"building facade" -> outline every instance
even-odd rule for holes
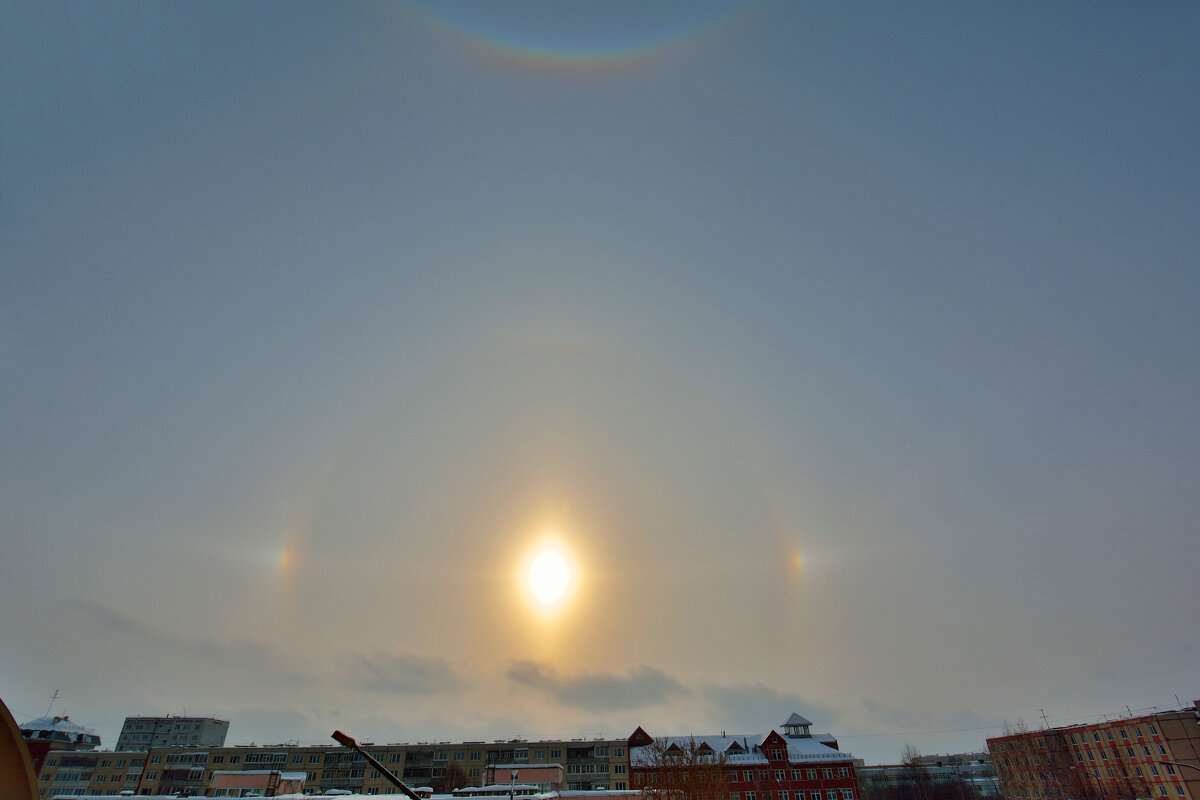
[[[67,793],[116,796],[127,790],[138,795],[205,795],[219,774],[219,782],[237,781],[228,773],[303,773],[305,791],[313,794],[335,790],[366,794],[398,794],[398,790],[359,754],[331,742],[327,745],[219,746],[153,746],[144,751],[50,752],[38,781],[41,800]],[[422,793],[449,794],[457,788],[510,784],[515,770],[520,783],[542,790],[542,784],[559,784],[562,798],[577,792],[608,791],[618,798],[647,785],[646,747],[656,742],[640,728],[630,738],[620,738],[397,743],[379,744],[360,742],[363,748],[411,787]],[[810,722],[794,714],[781,733],[773,730],[768,735],[705,737],[722,774],[719,800],[859,800],[852,756],[839,751],[833,736],[809,733]],[[147,733],[134,727],[131,733]]]
[[[854,757],[837,749],[837,741],[830,734],[810,734],[811,722],[795,713],[782,725],[783,733],[773,730],[764,735],[718,735],[654,738],[640,727],[629,737],[631,786],[648,794],[674,795],[685,785],[689,785],[689,794],[732,800],[858,800]]]
[[[986,753],[957,754],[919,757],[915,763],[871,765],[860,766],[856,772],[862,800],[888,800],[894,798],[952,798],[956,800],[977,800],[1000,797],[999,785],[990,755]]]
[[[86,751],[100,747],[101,739],[93,730],[73,723],[65,716],[48,716],[35,719],[20,726],[20,731],[31,757],[35,775],[40,771],[48,755],[51,750]]]
[[[340,790],[366,794],[399,794],[396,788],[357,753],[332,743],[325,745],[225,746],[215,747],[178,746],[152,747],[147,752],[107,751],[74,754],[50,752],[38,780],[40,797],[47,800],[57,794],[119,795],[125,789],[140,795],[204,795],[216,772],[267,770],[304,773],[306,793]],[[490,772],[507,782],[513,768],[523,771],[544,766],[562,775],[562,791],[627,790],[628,751],[625,739],[586,739],[528,740],[519,739],[491,741],[359,744],[412,788],[447,794],[457,787],[484,786]]]
[[[153,747],[220,747],[224,745],[230,722],[210,717],[185,717],[169,715],[164,717],[126,717],[115,748],[119,751],[145,752]]]
[[[1134,800],[1200,800],[1200,700],[1192,708],[1162,712],[1091,724],[1018,732],[987,740],[1003,795],[1006,800]]]

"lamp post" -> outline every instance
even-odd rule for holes
[[[398,788],[411,800],[424,800],[405,784],[380,762],[361,748],[353,738],[337,729],[332,736],[338,743],[355,751],[380,772],[381,776]]]
[[[1160,763],[1175,767],[1183,767],[1200,771],[1200,766],[1179,762],[1165,760],[1161,760]]]
[[[515,794],[515,782],[518,775],[518,771],[514,769],[510,774],[510,796],[509,800],[514,800]]]

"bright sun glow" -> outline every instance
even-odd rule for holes
[[[557,550],[548,548],[537,554],[530,563],[526,575],[526,579],[530,590],[539,603],[546,607],[554,606],[564,598],[572,580],[572,569],[564,556]]]

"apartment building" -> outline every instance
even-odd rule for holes
[[[43,799],[62,793],[117,795],[124,789],[140,794],[203,795],[217,772],[267,770],[305,773],[305,791],[345,790],[367,794],[395,794],[398,790],[356,752],[331,743],[327,745],[223,746],[211,747],[183,746],[152,747],[146,752],[100,752],[87,754],[86,763],[62,760],[66,754],[52,753],[38,782]],[[374,744],[361,741],[362,746],[408,785],[446,794],[459,787],[483,785],[501,775],[506,784],[512,769],[558,766],[564,777],[561,784],[565,790],[627,790],[628,750],[624,739],[519,740]]]
[[[168,715],[161,717],[126,717],[115,750],[144,752],[153,747],[222,747],[224,743],[230,722],[212,717],[188,717]]]
[[[987,740],[1004,800],[1134,800],[1200,800],[1200,700],[1191,708],[1137,715],[1099,723],[1023,731]]]

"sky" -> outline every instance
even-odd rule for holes
[[[1007,722],[1066,724],[1197,699],[1200,454],[1200,5],[1191,3],[463,2],[0,2],[0,695],[21,723],[54,707],[113,743],[126,714],[192,714],[230,719],[229,743],[325,742],[336,727],[368,742],[491,739],[767,731],[798,711],[869,763],[896,761],[907,743],[928,754],[978,749]],[[523,569],[550,542],[573,569],[565,599],[546,607],[530,595]]]

